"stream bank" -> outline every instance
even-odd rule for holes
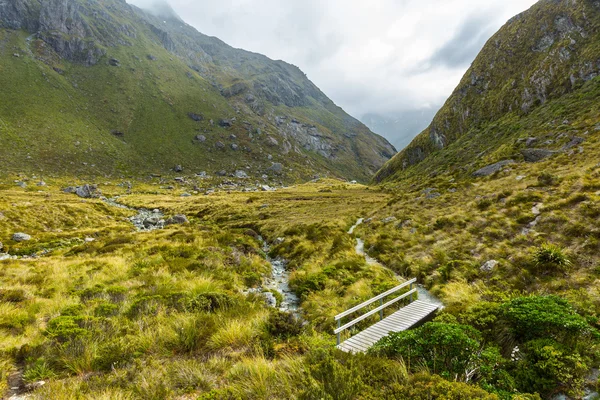
[[[377,266],[390,271],[399,282],[404,282],[408,279],[399,275],[389,268],[370,256],[366,253],[364,240],[357,237],[355,249],[356,253],[364,257],[368,265]],[[443,302],[432,294],[420,284],[417,284],[416,287],[418,295],[418,299],[425,302],[436,305],[443,309],[444,305]],[[352,235],[356,229],[364,222],[364,218],[359,218],[356,223],[354,224],[347,233]]]

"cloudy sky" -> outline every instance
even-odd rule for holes
[[[299,66],[317,86],[348,112],[359,118],[368,113],[389,114],[441,105],[450,94],[485,42],[511,17],[529,8],[537,0],[267,0],[169,0],[170,4],[185,21],[205,34],[218,37],[232,46],[264,54],[274,59],[280,59]],[[127,0],[143,8],[156,0]]]

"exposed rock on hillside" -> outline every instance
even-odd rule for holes
[[[158,171],[179,163],[198,170],[228,168],[233,162],[250,165],[252,171],[263,171],[271,165],[260,153],[278,153],[294,173],[289,178],[309,178],[317,172],[366,181],[396,152],[392,145],[338,107],[295,66],[257,54],[233,48],[216,38],[203,35],[185,23],[165,4],[148,13],[120,0],[0,0],[0,59],[3,67],[0,79],[4,100],[0,113],[8,133],[17,129],[25,147],[6,142],[8,135],[0,135],[0,169],[16,169],[17,161],[31,155],[31,168],[97,174]],[[41,125],[47,128],[48,142],[37,140]],[[224,130],[237,136],[236,143],[225,143]],[[67,146],[74,134],[81,146]],[[189,146],[189,140],[195,137],[194,143],[207,143],[202,146]],[[95,159],[94,167],[87,161],[91,155]],[[10,155],[1,151],[10,148]]]
[[[529,10],[513,18],[496,34],[489,40],[442,109],[438,112],[431,125],[416,138],[407,148],[397,155],[378,172],[375,180],[380,181],[408,170],[417,165],[422,170],[434,170],[442,168],[441,159],[447,169],[450,158],[457,165],[473,163],[473,153],[459,150],[478,147],[488,154],[496,148],[489,145],[498,146],[503,143],[499,136],[518,132],[519,125],[515,123],[510,131],[500,131],[497,121],[503,119],[514,121],[532,115],[552,101],[579,90],[587,83],[600,74],[600,51],[597,44],[600,40],[600,3],[596,1],[580,0],[541,0]],[[522,152],[527,161],[539,160],[554,153],[536,149]],[[538,139],[534,137],[528,137],[526,146],[531,148]],[[438,157],[432,163],[426,162],[435,154],[446,154],[443,158]],[[565,110],[562,120],[570,113],[584,110]],[[461,139],[461,144],[453,145]]]

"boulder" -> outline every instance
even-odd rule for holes
[[[526,147],[530,148],[531,147],[538,141],[538,138],[532,137],[528,138],[527,138],[525,142]]]
[[[174,171],[178,173],[183,172],[184,168],[180,165],[176,165],[173,169]]]
[[[241,179],[245,179],[249,178],[249,177],[245,171],[241,170],[237,170],[236,172],[235,170],[235,177]]]
[[[273,163],[273,165],[267,169],[269,170],[269,171],[274,173],[279,174],[283,172],[283,165],[280,163]]]
[[[19,232],[18,233],[14,233],[12,236],[12,240],[16,242],[20,242],[27,241],[31,240],[31,236],[27,234]]]
[[[215,146],[217,146],[215,147],[219,149],[223,149],[225,148],[225,144],[223,142],[219,141],[217,142],[216,142]]]
[[[233,125],[233,122],[230,120],[227,119],[223,119],[219,121],[218,125],[225,128],[234,126]]]
[[[204,135],[196,135],[194,139],[196,141],[202,143],[206,142],[207,139],[206,138]]]
[[[98,193],[97,186],[95,185],[90,185],[86,184],[82,186],[76,187],[75,192],[79,197],[84,198],[93,198],[98,197]]]
[[[388,217],[382,220],[382,223],[386,224],[397,221],[397,218],[393,216],[389,216],[391,217]]]
[[[116,67],[120,66],[120,61],[118,59],[114,58],[110,58],[109,60],[109,64],[110,66],[114,66]]]
[[[267,138],[267,145],[272,146],[274,147],[279,145],[279,142],[274,138],[275,137],[269,136]]]
[[[216,175],[221,177],[225,177],[227,174],[228,173],[224,170],[219,170],[221,171],[216,172]]]
[[[172,217],[166,220],[165,223],[167,225],[176,225],[187,224],[190,222],[189,221],[185,215],[180,214]]]
[[[543,149],[532,149],[526,149],[521,151],[521,155],[522,154],[526,162],[535,163],[552,156],[557,153],[551,150]]]
[[[491,272],[499,263],[498,261],[494,260],[489,260],[480,267],[480,270],[483,272]]]
[[[204,119],[203,115],[194,113],[188,113],[189,118],[190,118],[195,121],[198,122],[202,121]]]
[[[124,133],[122,131],[118,130],[111,130],[111,134],[117,137],[123,137],[124,135]]]
[[[501,170],[506,166],[512,164],[516,163],[515,162],[514,160],[504,160],[497,163],[490,165],[487,166],[473,173],[473,176],[478,177],[484,177],[489,176]]]
[[[159,218],[155,217],[149,217],[143,220],[143,226],[147,229],[154,227],[159,224]]]
[[[561,151],[565,151],[577,146],[578,146],[584,142],[585,140],[584,138],[578,137],[573,137],[570,141],[570,142],[565,145],[561,150]]]
[[[266,303],[268,307],[276,307],[277,305],[277,301],[273,293],[269,292],[264,292],[262,293],[265,298]]]
[[[236,144],[234,143],[230,145],[230,146],[233,151],[237,151],[239,148],[240,147]]]

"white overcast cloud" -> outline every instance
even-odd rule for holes
[[[272,0],[169,0],[169,3],[181,18],[204,34],[217,37],[235,47],[264,54],[273,59],[280,59],[299,66],[317,86],[339,105],[356,117],[369,113],[387,114],[441,105],[451,93],[483,45],[508,19],[532,6],[537,0]],[[127,0],[141,7],[147,6],[156,0]]]

